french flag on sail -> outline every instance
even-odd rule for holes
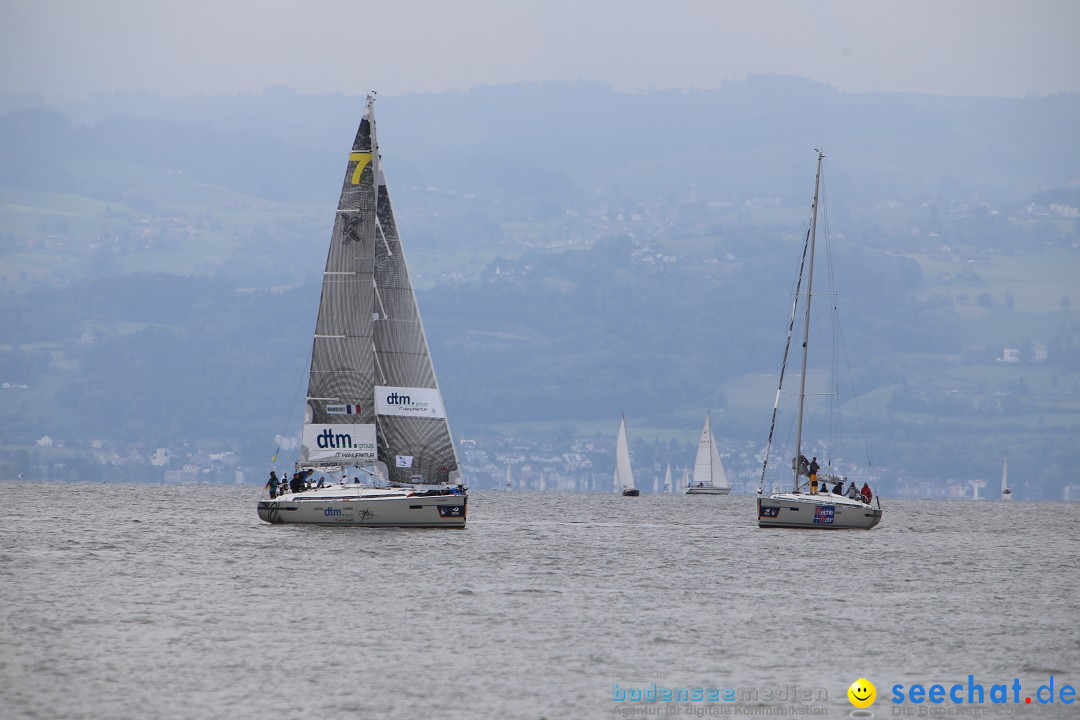
[[[327,405],[326,410],[327,414],[357,415],[361,414],[361,408],[359,405],[345,404],[340,404],[338,405]]]

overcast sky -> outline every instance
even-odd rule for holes
[[[417,91],[464,90],[477,85],[550,80],[609,82],[616,90],[707,89],[754,74],[799,75],[848,91],[910,92],[970,96],[1018,96],[1080,90],[1080,0],[816,0],[801,2],[763,0],[365,0],[0,0],[0,93],[32,91],[78,98],[94,91],[147,90],[172,95],[259,92],[272,85],[286,85],[302,93],[340,92],[359,95],[373,88],[388,96]]]

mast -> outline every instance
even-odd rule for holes
[[[713,480],[714,475],[713,458],[713,439],[711,431],[711,416],[709,411],[707,411],[706,426],[709,444],[709,486],[712,487],[714,485]]]
[[[811,305],[817,217],[818,213],[821,172],[824,153],[817,149],[818,159],[810,229],[808,278],[807,282],[804,333],[802,348],[801,375],[797,417],[796,449],[794,474],[793,493],[798,491],[802,457],[801,446],[803,418],[805,401],[805,392]]]
[[[373,197],[371,248],[374,256],[379,230],[378,212],[379,198],[379,171],[378,164],[379,150],[377,142],[374,112],[375,92],[368,92],[364,114],[368,117],[371,154]],[[373,267],[372,286],[372,294],[373,322],[377,312],[379,318],[384,317],[379,296],[378,283],[375,277]],[[373,366],[373,386],[379,382],[376,373],[382,375],[375,338],[374,327],[371,333]],[[378,468],[379,424],[379,419],[377,411],[374,416],[374,421],[376,433],[376,457],[373,466]],[[387,467],[387,475],[391,475]],[[372,405],[375,405],[373,396]]]

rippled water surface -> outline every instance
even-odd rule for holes
[[[590,718],[617,715],[702,717],[717,713],[810,711],[820,716],[849,717],[847,687],[862,676],[877,685],[876,717],[958,709],[1024,717],[1080,717],[1080,704],[895,706],[889,699],[892,685],[968,683],[1022,683],[1025,697],[1054,677],[1055,693],[1066,683],[1080,688],[1080,506],[1074,504],[886,502],[884,521],[873,531],[825,532],[757,529],[752,497],[472,493],[467,530],[394,530],[269,526],[257,520],[254,487],[0,483],[5,510],[0,554],[0,718]],[[654,683],[660,688],[732,688],[736,702],[614,702],[619,691],[647,690]]]

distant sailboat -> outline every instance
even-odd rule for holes
[[[505,487],[507,491],[512,491],[513,487],[513,483],[512,476],[511,467],[510,463],[507,463],[506,474]]]
[[[616,457],[616,467],[614,477],[614,485],[617,492],[621,491],[624,496],[638,496],[641,492],[635,487],[631,466],[626,433],[625,419],[622,417],[617,440]]]
[[[685,490],[686,494],[709,495],[726,495],[730,493],[732,487],[726,477],[711,429],[710,416],[708,412],[700,439],[695,463],[693,483]]]
[[[673,489],[672,484],[672,476],[670,462],[666,469],[664,483],[664,492],[671,494]]]
[[[1003,457],[1002,485],[1001,490],[1002,495],[1001,500],[1012,500],[1012,492],[1007,483],[1007,457]]]

